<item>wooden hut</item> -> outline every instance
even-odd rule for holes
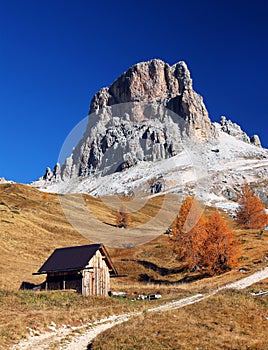
[[[45,285],[45,290],[62,290],[73,289],[85,296],[96,295],[107,296],[110,289],[110,277],[116,276],[118,275],[109,255],[103,244],[92,244],[90,245],[69,247],[56,249],[38,271],[36,274],[47,274]]]

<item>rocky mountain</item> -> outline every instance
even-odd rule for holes
[[[258,147],[261,147],[261,143],[258,135],[254,135],[250,138],[246,133],[242,131],[241,127],[237,124],[229,120],[224,116],[222,116],[220,120],[221,130],[232,136],[233,136],[238,139],[247,143],[252,144]]]
[[[0,184],[11,183],[15,183],[13,181],[7,180],[3,177],[0,177]]]
[[[172,66],[160,60],[156,59],[136,64],[121,75],[110,87],[103,88],[92,97],[87,125],[78,143],[61,166],[58,162],[53,170],[47,168],[45,175],[31,185],[48,191],[63,192],[86,192],[94,195],[119,194],[143,196],[154,195],[161,192],[193,192],[197,190],[207,203],[214,200],[218,203],[236,199],[242,182],[246,178],[251,182],[258,182],[258,190],[268,203],[263,187],[268,179],[268,151],[262,148],[258,135],[250,137],[236,124],[224,117],[220,118],[220,123],[212,123],[202,97],[194,90],[190,73],[185,62],[179,62]]]

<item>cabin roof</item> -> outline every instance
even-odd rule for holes
[[[36,274],[45,274],[50,272],[54,272],[75,271],[84,269],[88,264],[89,260],[93,257],[98,250],[100,250],[105,260],[107,265],[110,270],[111,274],[117,275],[117,272],[106,249],[103,244],[90,244],[92,245],[77,246],[62,248],[58,248],[54,250],[54,251],[46,261],[40,268]]]

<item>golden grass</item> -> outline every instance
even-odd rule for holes
[[[32,276],[32,272],[38,269],[55,248],[74,245],[88,244],[89,240],[80,235],[65,217],[57,195],[44,193],[25,185],[0,185],[0,262],[1,268],[0,289],[18,289],[23,280],[35,283],[41,282],[43,277]],[[185,274],[173,274],[161,275],[159,271],[155,271],[151,268],[147,268],[134,261],[122,261],[122,259],[138,260],[151,262],[160,268],[172,269],[180,267],[172,251],[171,243],[166,235],[162,235],[152,241],[129,249],[108,249],[120,273],[128,273],[129,277],[123,280],[123,283],[130,282],[138,282],[141,274],[146,274],[154,281],[173,283],[180,280]],[[242,251],[240,265],[251,271],[264,265],[264,256],[268,255],[267,240],[268,236],[267,231],[260,237],[257,230],[237,230],[237,235],[241,239]],[[107,230],[114,223],[115,217],[112,209],[106,206],[104,201],[88,196],[84,196],[90,209],[99,220],[108,223]],[[158,197],[148,202],[140,211],[140,215],[133,216],[132,222],[133,226],[146,222],[158,211],[162,204],[163,198]],[[224,214],[230,225],[234,225],[232,219]],[[208,208],[205,210],[209,213],[212,209]]]
[[[111,209],[113,208],[120,209],[120,204],[116,204],[118,203],[117,197],[109,196],[102,198],[95,198],[89,195],[82,194],[83,198],[88,208],[97,219],[110,225],[115,226],[116,224],[116,210]],[[141,209],[134,211],[131,215],[131,222],[130,227],[136,227],[146,223],[159,212],[164,200],[163,197],[165,196],[159,196],[145,201],[141,200],[139,201],[135,200],[136,204]],[[132,201],[127,197],[120,197],[120,201]],[[109,202],[109,205],[105,204]]]
[[[58,326],[65,324],[68,326],[77,326],[103,318],[113,314],[118,314],[132,311],[146,307],[148,301],[141,301],[136,304],[127,299],[100,297],[84,297],[75,293],[61,292],[57,291],[47,292],[18,291],[16,292],[0,290],[0,349],[7,349],[10,345],[15,343],[29,335],[28,328],[32,328],[33,332],[39,333],[45,331],[49,331],[48,327],[52,321]]]
[[[253,297],[248,290],[241,292],[228,290],[220,293],[200,302],[181,309],[153,314],[143,313],[142,317],[137,317],[125,323],[112,328],[99,335],[94,341],[93,346],[93,350],[118,349],[146,349],[150,350],[159,349],[180,349],[187,350],[198,349],[202,350],[213,349],[240,349],[238,350],[249,349],[254,350],[260,349],[264,350],[268,348],[267,331],[267,322],[268,305],[267,298]],[[262,286],[268,289],[268,282],[262,284]]]
[[[144,304],[137,302],[128,305],[128,301],[120,301],[107,298],[83,298],[77,295],[65,294],[63,298],[60,293],[45,293],[17,292],[22,281],[37,283],[44,281],[44,276],[32,276],[49,256],[55,248],[76,245],[89,244],[89,240],[80,235],[65,217],[60,204],[59,198],[56,194],[43,193],[28,186],[15,184],[0,185],[0,264],[1,268],[0,281],[1,308],[0,315],[0,342],[6,346],[13,343],[28,333],[26,327],[41,329],[51,322],[62,323],[70,322],[76,323],[80,320],[87,321],[94,317],[99,318],[109,314],[142,308]],[[163,301],[155,301],[154,305],[173,299],[187,296],[199,292],[207,292],[217,287],[246,276],[236,269],[219,276],[199,280],[189,283],[180,283],[188,277],[198,276],[203,271],[198,271],[194,274],[187,271],[176,272],[176,269],[184,267],[176,259],[172,251],[172,244],[167,235],[162,235],[145,244],[126,249],[116,248],[109,248],[109,252],[119,273],[128,274],[126,278],[111,279],[112,290],[126,291],[129,297],[134,297],[138,294],[159,293],[163,295]],[[268,233],[264,232],[260,237],[257,230],[239,230],[235,225],[230,217],[224,214],[229,224],[235,228],[238,236],[241,240],[242,248],[240,266],[246,269],[248,274],[268,264],[263,257],[268,256],[268,249],[267,245]],[[143,206],[132,218],[132,225],[138,228],[140,224],[147,223],[148,230],[155,230],[154,223],[150,224],[150,220],[159,210],[163,202],[163,197],[156,197]],[[83,196],[90,210],[98,220],[107,223],[107,231],[115,222],[114,211],[101,200],[88,196]],[[108,200],[116,202],[116,198],[112,197]],[[212,208],[206,208],[207,213],[211,212]],[[76,196],[69,199],[75,202]]]
[[[67,221],[62,212],[57,195],[49,194],[45,194],[28,186],[20,185],[0,185],[0,264],[1,268],[0,283],[0,288],[9,290],[18,289],[22,281],[37,283],[41,282],[44,277],[33,277],[31,272],[35,272],[49,256],[55,248],[73,245],[88,244],[87,240],[75,231],[75,230]]]

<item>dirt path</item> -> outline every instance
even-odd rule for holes
[[[134,316],[138,316],[142,314],[142,312],[134,312],[118,315],[114,315],[96,322],[77,327],[73,327],[67,328],[66,326],[38,335],[33,335],[11,348],[13,350],[30,350],[34,349],[39,350],[49,349],[54,344],[58,344],[58,350],[87,350],[95,337],[104,331],[118,324],[125,322]],[[181,308],[208,298],[212,295],[224,289],[242,289],[247,287],[264,279],[268,278],[268,266],[266,268],[249,276],[214,290],[212,293],[204,295],[198,294],[185,298],[171,302],[165,304],[157,307],[148,309],[147,312],[161,312],[169,310]]]

